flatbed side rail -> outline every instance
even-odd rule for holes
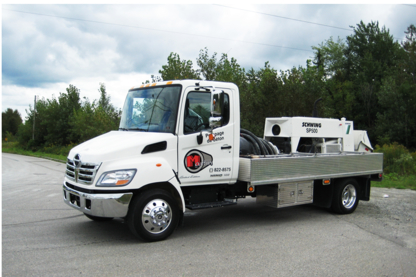
[[[266,156],[258,156],[240,157],[240,168],[238,180],[248,182],[254,185],[259,185],[274,184],[284,182],[290,182],[329,178],[338,178],[356,176],[361,176],[382,173],[383,169],[383,153],[343,152],[338,154],[321,154],[301,153]]]

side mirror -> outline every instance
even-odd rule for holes
[[[211,94],[211,116],[214,117],[218,116],[222,116],[224,103],[224,91],[216,92],[214,88]]]
[[[209,120],[209,126],[212,128],[220,127],[222,124],[222,117],[210,117]]]
[[[209,125],[211,129],[222,126],[222,116],[224,104],[224,91],[216,92],[214,88],[211,94],[211,116],[209,119]]]

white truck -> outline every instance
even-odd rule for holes
[[[74,147],[69,153],[63,187],[64,202],[96,221],[110,220],[115,217],[124,218],[135,235],[144,241],[157,241],[167,238],[183,220],[186,209],[199,209],[235,205],[238,198],[256,197],[256,202],[277,208],[306,204],[311,204],[332,209],[336,213],[346,214],[354,212],[360,200],[368,201],[370,196],[370,182],[382,180],[383,157],[382,153],[372,153],[372,148],[366,132],[354,130],[352,121],[311,117],[297,117],[265,118],[264,138],[258,138],[248,131],[240,129],[239,89],[234,83],[194,80],[175,80],[143,85],[129,89],[124,105],[119,130],[106,133]]]

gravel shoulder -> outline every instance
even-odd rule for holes
[[[405,190],[372,187],[371,192],[370,201],[361,201],[357,209],[352,216],[338,216],[340,220],[344,220],[354,224],[361,228],[382,238],[386,239],[404,247],[411,249],[416,253],[416,191],[406,189]]]

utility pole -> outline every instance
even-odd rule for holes
[[[33,119],[33,133],[32,138],[34,141],[35,127],[35,123],[36,107],[36,94],[34,97],[34,112],[33,116],[34,114]]]

